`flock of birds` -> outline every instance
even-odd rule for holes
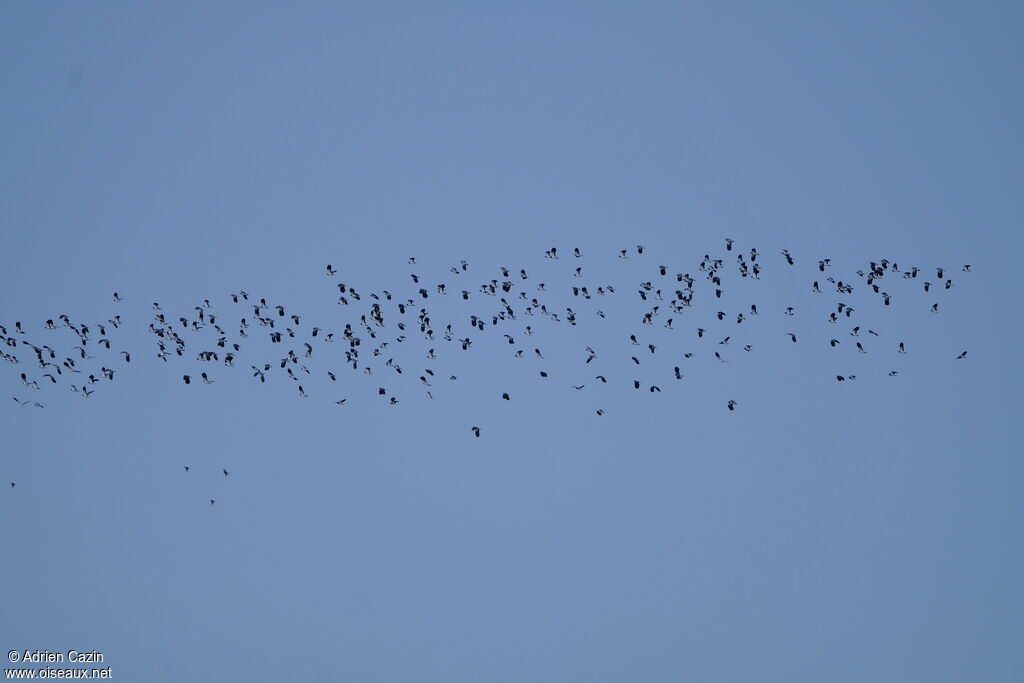
[[[763,314],[798,316],[793,305],[763,312],[756,303],[744,303],[739,310],[717,310],[705,325],[684,324],[698,300],[720,307],[729,277],[759,281],[765,260],[756,248],[741,252],[732,239],[725,239],[723,258],[702,257],[692,275],[661,265],[642,265],[649,276],[624,293],[615,285],[589,282],[583,253],[576,247],[566,258],[569,266],[557,268],[570,282],[550,286],[524,269],[500,268],[473,284],[470,264],[463,259],[448,269],[454,286],[420,277],[413,269],[402,295],[386,290],[364,292],[337,279],[338,271],[330,264],[324,269],[339,307],[351,314],[348,322],[311,324],[294,308],[241,291],[230,294],[226,311],[206,298],[184,315],[169,314],[159,302],[152,302],[148,330],[154,341],[156,358],[165,363],[191,361],[179,379],[186,385],[213,385],[222,372],[237,372],[247,366],[253,382],[264,384],[282,378],[300,400],[312,396],[311,386],[345,386],[345,372],[380,378],[375,394],[392,406],[401,402],[396,386],[416,385],[425,399],[434,399],[440,385],[458,380],[452,360],[487,338],[507,346],[511,357],[547,360],[538,343],[528,343],[536,335],[577,325],[584,314],[606,325],[609,319],[599,303],[610,297],[631,297],[641,306],[630,322],[638,327],[621,335],[636,350],[628,357],[634,367],[668,358],[664,371],[656,371],[669,382],[682,381],[684,363],[700,355],[727,364],[726,349],[737,347],[752,353],[753,343],[731,344],[737,331],[750,328],[752,319]],[[131,365],[134,352],[117,347],[123,322],[119,313],[102,322],[82,322],[63,314],[27,328],[19,321],[0,325],[0,352],[4,361],[17,366],[21,390],[11,398],[22,409],[44,409],[43,395],[61,386],[87,400]],[[848,279],[833,278],[831,258],[815,262],[806,286],[814,293],[837,297],[823,323],[836,326],[822,338],[832,350],[851,341],[856,352],[865,355],[867,339],[881,335],[861,321],[860,312],[848,303],[865,291],[882,307],[893,306],[895,280],[907,282],[934,299],[955,285],[950,271],[938,266],[933,283],[919,267],[903,269],[889,259],[872,260]],[[579,361],[585,370],[596,369],[593,379],[570,385],[578,392],[590,381],[661,393],[659,384],[610,377],[597,348],[606,343],[593,340],[582,347]],[[701,353],[663,348],[642,330],[655,324],[715,350]],[[439,298],[467,309],[441,321],[433,318]],[[650,259],[643,245],[619,251],[619,259]],[[796,267],[795,257],[784,248],[774,264],[784,268]],[[425,363],[408,373],[401,365],[413,353]],[[837,382],[855,381],[857,375],[844,372],[834,375]],[[544,259],[563,260],[554,246],[544,253]],[[741,404],[729,397],[723,408],[735,412]],[[550,379],[549,368],[536,369],[539,380]],[[484,429],[473,424],[468,432],[479,439]],[[906,344],[892,343],[895,353],[907,354]],[[343,407],[349,400],[334,393],[333,402]],[[958,361],[967,358],[966,349],[949,357]],[[784,338],[798,344],[797,332],[787,332]],[[117,291],[112,298],[116,306],[126,301]],[[928,310],[938,314],[941,302],[933,301]],[[499,400],[511,401],[510,392],[502,391]],[[445,371],[430,366],[444,362]],[[958,270],[970,274],[970,264]],[[414,256],[407,265],[418,266]]]

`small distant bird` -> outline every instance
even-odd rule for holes
[[[735,407],[738,405],[736,401],[732,400],[728,400],[727,406],[730,411],[734,411]]]
[[[966,350],[965,350],[956,357],[956,359],[963,359],[967,357],[968,353]]]
[[[184,466],[184,470],[186,473],[190,472],[190,466],[186,466],[188,465]]]
[[[481,431],[479,427],[475,426],[474,425],[471,429],[475,437],[479,438],[480,437],[480,433]]]

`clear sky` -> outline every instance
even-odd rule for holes
[[[1024,677],[1024,465],[1014,444],[1021,406],[1017,261],[1022,247],[1022,11],[1017,3],[5,3],[0,7],[0,325],[24,324],[26,340],[71,348],[69,330],[45,330],[61,313],[92,326],[119,314],[111,351],[88,347],[116,378],[85,400],[66,384],[30,390],[17,375],[42,376],[27,345],[19,365],[0,363],[0,648],[102,651],[117,679],[155,681],[1020,681]],[[347,371],[342,346],[318,343],[305,399],[276,365],[263,385],[247,369],[293,349],[301,355],[312,324],[339,333],[370,306],[369,292],[417,296],[410,272],[430,287],[432,325],[475,337],[469,352],[443,341],[428,344],[412,323],[405,347],[388,308],[390,347],[374,363],[375,375]],[[159,301],[171,323],[207,300],[236,342],[237,320],[252,311],[228,297],[241,289],[302,316],[299,335],[271,347],[261,327],[245,342],[234,369],[193,360],[216,339],[209,329],[164,364],[147,329]],[[510,269],[562,316],[570,305],[578,325],[525,316],[483,332],[469,330],[470,313],[489,318],[501,308],[479,285]],[[666,296],[679,287],[672,274],[697,276],[694,306],[672,317],[667,304],[638,297],[639,283],[651,280]],[[887,308],[854,273],[873,259],[923,269],[915,280],[887,274]],[[721,301],[697,269],[704,254],[725,259]],[[735,256],[757,247],[761,279],[739,278]],[[587,301],[570,296],[569,286],[615,286],[613,296]],[[944,265],[955,286],[924,293],[920,283]],[[812,293],[827,276],[856,284],[854,294]],[[348,309],[337,304],[337,281],[355,286],[364,298]],[[856,309],[850,322],[827,322],[838,301]],[[860,324],[867,354],[857,354],[850,326]],[[735,315],[757,303],[760,315],[737,325]],[[432,401],[416,378],[431,366]],[[639,322],[652,305],[662,305],[654,326]]]

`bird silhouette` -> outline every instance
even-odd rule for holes
[[[798,289],[820,293],[825,315],[798,322],[805,342],[829,342],[832,362],[841,363],[849,350],[841,345],[839,332],[825,333],[825,326],[849,319],[855,339],[865,327],[871,336],[894,335],[905,301],[946,313],[955,310],[956,299],[941,299],[948,290],[971,287],[969,275],[954,284],[941,266],[935,272],[942,287],[912,282],[924,268],[899,269],[893,260],[872,261],[846,274],[839,260],[806,258],[783,248],[784,260],[762,262],[757,251],[727,237],[724,244],[729,260],[710,253],[686,266],[673,254],[616,261],[614,252],[603,255],[620,269],[622,281],[593,282],[592,254],[573,247],[573,259],[563,267],[557,245],[537,252],[533,260],[492,269],[459,258],[444,277],[461,277],[456,296],[446,298],[447,284],[433,275],[452,264],[419,264],[410,277],[375,290],[333,280],[323,285],[326,301],[346,305],[338,319],[321,318],[301,300],[286,301],[241,291],[199,299],[199,305],[156,300],[142,292],[113,293],[118,315],[107,309],[98,322],[85,323],[66,314],[42,316],[39,323],[0,325],[0,357],[18,369],[10,376],[44,399],[54,387],[89,398],[99,383],[110,383],[123,372],[137,377],[149,358],[174,366],[187,386],[196,375],[212,386],[210,363],[218,364],[218,390],[239,380],[232,368],[249,366],[251,386],[268,392],[290,379],[299,396],[314,405],[322,382],[343,383],[355,403],[359,391],[371,391],[358,376],[393,371],[395,385],[377,392],[395,407],[407,380],[431,389],[424,397],[442,402],[452,397],[453,385],[437,383],[433,369],[402,373],[425,358],[454,383],[458,373],[478,374],[472,357],[484,358],[487,369],[502,372],[496,357],[524,366],[515,374],[569,378],[544,385],[554,391],[585,390],[586,384],[573,384],[572,373],[585,365],[599,383],[583,396],[624,390],[628,380],[636,390],[680,398],[684,384],[655,385],[658,376],[683,380],[681,368],[666,357],[685,358],[696,374],[705,362],[729,363],[720,352],[704,348],[682,349],[674,336],[696,329],[698,346],[721,338],[711,349],[732,344],[752,353],[719,370],[728,374],[778,350],[777,315],[795,316],[800,300],[751,302],[746,283],[779,269],[806,277]],[[860,375],[914,376],[879,365],[893,354],[880,347],[864,357]],[[139,351],[133,325],[153,339],[153,356]],[[145,319],[135,320],[131,301],[150,301]],[[641,245],[618,251],[618,257],[644,256],[647,250]],[[729,335],[704,335],[717,324],[736,325]],[[621,348],[627,345],[647,347],[646,361]],[[851,381],[857,376],[827,369],[837,382]],[[44,407],[44,402],[14,398],[18,407]],[[914,364],[928,363],[916,338]],[[639,375],[635,378],[623,377],[623,361]],[[586,348],[586,354],[565,356],[565,348]],[[521,336],[537,339],[532,356]],[[509,390],[486,395],[510,402]],[[481,375],[467,389],[490,386]],[[889,306],[894,316],[878,317],[879,307]],[[693,373],[686,385],[697,387],[703,380]],[[529,401],[518,400],[514,410],[529,410]],[[897,342],[897,354],[908,355],[904,341]],[[326,276],[334,278],[339,270],[328,263]],[[692,317],[694,327],[672,325]],[[854,350],[867,355],[866,348],[856,340]],[[320,343],[341,345],[335,354]],[[544,369],[524,367],[543,359]],[[784,333],[795,344],[798,332]],[[584,402],[565,400],[565,408]],[[740,404],[728,401],[730,412]],[[346,406],[348,397],[333,402]],[[600,298],[617,299],[595,305]]]

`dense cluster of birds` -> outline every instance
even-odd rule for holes
[[[555,270],[569,281],[551,285],[531,275],[526,268],[500,267],[474,282],[474,271],[464,259],[451,265],[449,283],[425,280],[412,267],[406,286],[367,292],[337,280],[339,273],[331,264],[324,269],[337,303],[350,316],[346,322],[310,324],[294,307],[240,290],[227,296],[224,309],[205,298],[184,315],[167,313],[159,302],[152,302],[148,331],[154,341],[156,358],[165,363],[189,363],[178,379],[186,385],[213,385],[220,372],[236,372],[247,367],[253,381],[263,385],[280,376],[300,400],[315,396],[312,386],[345,386],[343,372],[379,377],[376,396],[390,405],[399,405],[400,388],[419,387],[419,396],[433,400],[440,384],[458,381],[453,361],[457,352],[469,352],[485,338],[507,346],[511,357],[547,360],[534,336],[577,325],[582,315],[608,321],[599,301],[611,297],[631,297],[641,306],[630,322],[634,330],[610,331],[637,349],[628,359],[636,366],[667,359],[658,374],[670,383],[684,380],[684,363],[702,355],[724,364],[730,347],[754,352],[753,343],[732,343],[737,329],[747,330],[753,318],[762,315],[798,316],[794,305],[767,311],[748,301],[738,310],[716,310],[707,323],[683,325],[684,315],[699,300],[721,302],[728,278],[759,280],[766,261],[756,248],[741,252],[731,238],[724,241],[725,256],[713,258],[706,253],[694,267],[694,275],[654,263],[642,266],[650,276],[624,292],[619,285],[588,281],[583,251],[577,247],[566,256],[567,265]],[[0,350],[3,360],[18,367],[20,387],[12,402],[24,409],[45,409],[42,395],[61,386],[87,400],[129,366],[137,353],[117,347],[123,322],[120,312],[101,322],[81,322],[63,314],[27,328],[19,321],[0,325]],[[939,313],[941,293],[954,287],[952,273],[943,267],[934,268],[934,282],[917,266],[903,269],[890,259],[872,260],[843,280],[833,276],[831,258],[812,261],[813,273],[806,281],[810,292],[837,297],[823,324],[836,327],[816,341],[836,350],[850,342],[858,354],[868,354],[868,338],[883,336],[862,322],[859,311],[848,303],[865,291],[882,307],[894,306],[896,281],[911,283],[919,293],[933,298],[927,309]],[[602,340],[593,340],[581,345],[580,364],[591,379],[570,386],[580,392],[592,381],[661,394],[661,385],[629,377],[615,377],[600,363]],[[644,338],[644,328],[657,324],[688,339],[699,351],[663,348]],[[453,300],[464,310],[442,320],[434,320],[437,299]],[[651,258],[641,244],[617,253],[619,259]],[[798,268],[796,257],[784,248],[774,263],[782,268]],[[409,373],[400,364],[412,355],[425,362]],[[557,246],[544,251],[544,259],[563,261]],[[888,343],[895,354],[909,353],[903,340]],[[539,380],[551,379],[551,369],[542,364],[535,371]],[[834,375],[837,382],[855,381],[857,375],[842,371]],[[722,408],[736,412],[742,404],[729,397]],[[332,391],[331,400],[341,407],[348,398]],[[467,431],[478,439],[485,431],[474,424]],[[951,353],[951,360],[965,360],[967,350]],[[799,344],[797,332],[787,332],[784,339]],[[511,401],[510,392],[500,391],[495,400]],[[112,303],[119,306],[126,299],[114,291]],[[971,265],[962,265],[958,271],[970,274]],[[597,407],[593,414],[604,417],[606,409]],[[416,257],[409,257],[408,266],[417,267]]]

